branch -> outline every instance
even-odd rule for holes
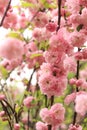
[[[56,30],[56,33],[58,31],[60,27],[61,17],[61,8],[62,0],[58,0],[58,26]]]
[[[30,117],[29,116],[30,112],[28,108],[28,118],[27,116],[28,120],[28,128],[27,129],[29,130],[29,123]]]
[[[30,78],[28,83],[27,86],[26,91],[28,91],[30,86],[33,75],[36,69],[34,68]]]
[[[80,63],[78,59],[77,64],[77,70],[76,75],[76,79],[79,79],[79,75]],[[77,116],[77,112],[74,112],[73,123],[73,125],[75,125]],[[79,90],[77,86],[76,88],[76,92],[79,92]],[[78,53],[80,50],[80,48],[78,48]]]
[[[11,0],[9,0],[8,4],[4,13],[2,19],[0,23],[0,28],[2,26],[5,18],[9,9],[11,2]]]
[[[2,106],[4,111],[5,111],[7,116],[8,116],[7,119],[7,120],[9,124],[10,130],[12,130],[11,117],[11,116],[7,108],[1,100],[0,102]]]
[[[4,100],[2,100],[6,103],[8,107],[8,109],[9,107],[12,112],[15,118],[16,123],[18,123],[17,114],[16,112],[9,103],[8,101]]]

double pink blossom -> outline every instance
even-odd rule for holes
[[[75,103],[75,111],[79,114],[83,116],[86,114],[87,110],[87,93],[85,92],[81,92],[77,94],[79,95],[76,96]]]
[[[33,96],[29,96],[25,98],[23,102],[24,103],[24,107],[25,106],[28,108],[32,107],[32,102],[34,99],[34,97]]]
[[[16,38],[6,37],[8,38],[3,39],[0,43],[0,57],[5,58],[9,60],[17,59],[22,58],[22,57],[24,53],[24,42]]]
[[[63,104],[58,103],[56,104],[55,104],[52,106],[50,110],[49,110],[46,108],[41,109],[40,114],[41,119],[46,123],[53,126],[57,126],[61,124],[64,120],[65,109],[64,108],[62,105]]]

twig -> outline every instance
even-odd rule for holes
[[[54,101],[54,96],[51,96],[51,107],[53,105]]]
[[[36,70],[36,68],[34,68],[29,80],[27,84],[27,87],[26,88],[22,99],[20,105],[23,105],[23,101],[24,99],[27,95],[26,96],[26,91],[29,91],[30,86],[33,75]]]
[[[58,0],[58,26],[56,30],[56,33],[58,31],[60,27],[61,17],[61,8],[62,0]]]
[[[76,79],[79,79],[79,75],[80,63],[78,59],[77,64],[77,70],[76,75]],[[75,125],[77,116],[77,112],[74,112],[73,121],[73,125]],[[79,92],[79,90],[77,86],[76,88],[76,92]],[[78,48],[78,53],[80,50],[80,48]]]
[[[0,23],[0,28],[2,26],[5,18],[9,9],[11,2],[11,0],[9,0],[8,4],[4,13],[2,19]]]
[[[51,130],[52,126],[53,125],[48,125],[48,130]]]
[[[29,123],[30,117],[29,116],[30,112],[28,108],[28,130],[29,130]]]
[[[12,112],[15,118],[16,123],[18,123],[17,114],[10,104],[5,100],[2,100],[5,102]]]
[[[7,108],[2,101],[0,101],[1,105],[2,105],[3,109],[6,113],[8,116],[8,118],[7,119],[9,124],[10,130],[12,130],[11,117],[9,112]]]
[[[30,78],[27,85],[26,91],[28,91],[30,86],[33,75],[36,69],[34,68]]]

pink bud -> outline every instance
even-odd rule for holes
[[[5,95],[1,94],[0,97],[0,101],[5,99]]]
[[[70,85],[74,85],[76,83],[76,79],[73,78],[69,80]]]
[[[20,126],[17,122],[15,125],[14,123],[14,130],[20,130]]]
[[[76,81],[76,86],[81,86],[84,82],[84,80],[82,79],[80,79]]]
[[[5,115],[5,111],[1,111],[0,113],[0,117],[3,117]]]

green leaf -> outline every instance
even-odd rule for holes
[[[49,46],[49,45],[48,41],[44,41],[40,43],[39,46],[39,50],[46,50],[44,51],[48,50]]]
[[[9,73],[8,72],[3,66],[0,66],[0,72],[2,76],[2,78],[6,79],[7,78]]]
[[[57,7],[55,0],[54,2],[50,4],[45,0],[39,0],[42,5],[44,5],[44,8],[47,8],[45,9],[49,8],[53,9]]]
[[[28,2],[22,1],[21,0],[21,6],[24,8],[33,7],[37,6],[36,5]]]
[[[83,24],[81,24],[77,26],[77,30],[78,32],[83,28]]]
[[[8,126],[7,128],[8,122],[6,121],[2,121],[0,118],[0,130],[9,130]]]
[[[42,56],[43,55],[39,53],[37,54],[33,54],[29,57],[32,59],[36,57]]]
[[[68,75],[68,79],[70,79],[76,76],[75,75],[73,72],[72,73],[71,71]]]
[[[5,36],[9,37],[18,38],[16,39],[24,40],[20,33],[18,32],[12,31],[10,32]]]

